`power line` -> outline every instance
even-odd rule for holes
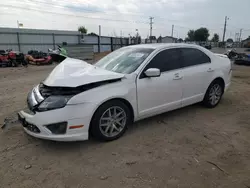
[[[41,9],[37,9],[26,7],[15,6],[13,5],[0,4],[0,8],[2,7],[13,8],[25,10],[38,12],[42,12],[56,15],[69,16],[77,17],[82,18],[90,19],[101,20],[117,22],[124,22],[131,23],[148,24],[148,22],[141,21],[137,20],[129,20],[113,19],[101,17],[99,18],[82,15],[70,14],[56,12],[52,12],[45,10]],[[192,28],[179,25],[175,25],[175,27],[178,27],[188,29],[192,29]],[[36,2],[41,3],[48,4],[51,5],[48,3],[42,2],[35,0],[30,0],[30,2]],[[209,30],[219,30],[220,28],[213,29],[215,28],[209,28]],[[60,5],[52,4],[53,5],[58,6],[56,7],[60,6],[64,8],[66,7]],[[250,29],[243,29],[243,31],[249,31]],[[158,27],[156,28],[161,28],[166,29],[165,27]],[[91,10],[91,12],[96,12],[98,11]],[[100,12],[103,13],[108,14],[105,12]],[[169,20],[167,19],[166,19],[167,21]]]
[[[0,4],[1,7],[14,8],[18,9],[34,11],[38,12],[42,12],[52,14],[65,16],[82,17],[88,19],[104,20],[107,21],[124,22],[128,22],[129,23],[133,22],[134,23],[138,23],[147,24],[146,22],[131,20],[120,20],[116,19],[100,18],[90,17],[82,15],[65,14],[65,13],[52,12],[43,10],[34,9],[26,7],[21,7],[17,6],[9,5]]]
[[[83,10],[90,13],[99,13],[106,14],[111,16],[114,15],[129,15],[138,16],[143,17],[141,16],[145,16],[147,15],[138,12],[130,13],[125,13],[119,12],[119,14],[112,13],[108,13],[104,11],[100,10],[95,10],[89,9],[87,8],[70,6],[70,8],[67,4],[67,6],[60,5],[53,3],[44,2],[35,0],[29,0],[28,4],[29,3],[33,3],[37,5],[37,3],[48,5],[53,6],[59,8],[72,9],[79,10]],[[62,0],[59,2],[62,2],[66,4],[67,3],[69,3],[69,1]],[[166,18],[158,16],[155,16],[160,19],[164,19],[166,20]],[[174,21],[178,22],[178,20],[171,20],[167,19],[169,21]],[[9,0],[8,2],[10,2]],[[82,5],[84,5],[83,3]]]
[[[37,5],[37,3],[44,4],[52,6],[59,8],[64,8],[68,9],[72,8],[72,9],[76,8],[77,9],[86,11],[91,13],[100,13],[112,16],[113,15],[118,15],[118,14],[110,13],[104,12],[106,11],[98,10],[94,10],[86,8],[80,7],[81,8],[72,6],[71,7],[65,6],[59,4],[44,2],[36,0],[29,0],[28,3],[33,3]],[[180,20],[171,20],[164,17],[161,17],[156,15],[155,17],[157,17],[159,19],[166,20],[172,22],[180,22]],[[134,14],[136,13],[119,13],[120,16],[121,14],[125,15],[129,15],[140,16],[140,17],[144,15],[140,13]],[[69,4],[69,1],[63,0],[59,1],[62,2],[66,4]],[[142,21],[135,21],[135,23],[142,23]],[[237,28],[238,27],[232,26],[228,26],[231,27]],[[158,19],[158,22],[162,22],[164,21],[159,21]],[[246,30],[250,30],[250,29],[243,29]],[[209,27],[209,26],[204,25],[204,26]],[[4,6],[8,6],[8,5],[4,5]],[[164,2],[160,2],[163,3],[164,5]],[[13,6],[11,5],[9,5],[9,6]],[[132,19],[131,22],[133,22]],[[220,23],[215,23],[218,24]],[[211,29],[213,28],[208,28]],[[83,3],[82,5],[84,5]],[[50,13],[52,13],[51,11]],[[105,20],[107,20],[106,18]],[[214,30],[216,30],[215,28]],[[81,4],[80,5],[81,7]],[[26,10],[26,7],[25,8]]]
[[[67,4],[68,2],[67,6],[57,5],[59,4],[45,2],[34,0],[29,0],[30,3],[37,3],[53,6],[67,9],[82,10],[89,12],[95,13],[99,13],[111,15],[118,15],[116,14],[112,14],[111,12],[111,14],[101,10],[94,10],[82,7],[79,7],[79,5],[77,6],[71,6],[73,5],[69,6],[68,4],[70,3],[69,1],[65,1],[61,0],[60,2],[62,2],[66,4],[66,2]],[[133,15],[137,15],[139,14],[123,13],[118,13],[121,14],[127,15],[129,14]],[[80,4],[80,6],[83,5],[85,4]]]
[[[37,0],[29,0],[28,3],[33,3],[37,5],[37,3],[48,5],[53,6],[59,8],[74,9],[83,10],[92,13],[100,13],[110,15],[122,15],[120,14],[127,15],[131,15],[143,17],[141,16],[148,16],[146,15],[138,12],[128,13],[123,13],[119,12],[119,14],[109,13],[106,12],[102,10],[94,10],[82,7],[78,7],[85,4],[79,3],[78,3],[79,5],[74,7],[74,6],[71,5],[69,8],[69,5],[70,1],[64,0],[60,0],[60,2],[64,3],[68,6],[64,6],[57,3],[58,4],[52,3],[50,1],[50,3]],[[156,15],[153,17],[157,17],[157,19],[168,20],[166,21],[173,22],[183,22],[180,20],[169,19],[167,18]],[[159,3],[166,4],[166,2],[158,1],[157,2]],[[179,2],[183,2],[185,0],[179,0]],[[219,25],[222,23],[217,23],[215,24]],[[146,1],[144,1],[148,3],[150,2]],[[175,1],[177,0],[172,0]],[[9,0],[8,2],[10,2]]]

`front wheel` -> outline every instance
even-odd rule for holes
[[[128,126],[131,122],[131,113],[128,107],[122,101],[116,100],[112,100],[114,101],[109,101],[100,106],[95,113],[92,119],[90,129],[91,134],[96,138],[103,141],[111,141],[117,139],[122,136],[125,132]]]
[[[224,90],[222,82],[218,80],[216,80],[212,82],[207,90],[207,91],[204,98],[203,103],[206,106],[210,108],[212,108],[216,107],[219,103],[221,99],[224,92]]]

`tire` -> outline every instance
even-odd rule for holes
[[[91,121],[90,128],[90,132],[93,137],[101,141],[112,141],[117,139],[121,137],[126,131],[129,124],[132,123],[132,118],[131,113],[127,105],[125,105],[122,101],[118,100],[111,100],[101,105],[96,111]],[[115,117],[114,112],[115,111],[116,111],[117,117]],[[109,118],[111,113],[112,118]],[[120,120],[118,125],[117,121]]]
[[[18,66],[18,62],[17,64],[16,60],[12,60],[11,63],[12,63],[12,67],[17,67]]]
[[[51,65],[53,62],[52,58],[50,61],[49,59],[48,65]]]
[[[28,61],[24,59],[22,62],[22,65],[25,67],[29,66],[28,65]]]
[[[12,63],[13,62],[9,61],[8,60],[7,67],[12,67]]]
[[[217,106],[219,104],[224,93],[224,83],[223,85],[222,81],[218,80],[214,80],[210,85],[207,90],[205,96],[203,100],[203,104],[207,107],[209,108],[213,108]]]

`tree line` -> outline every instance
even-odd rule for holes
[[[185,39],[185,41],[195,41],[204,42],[209,41],[208,39],[210,35],[208,28],[202,27],[196,30],[189,30]],[[88,31],[86,27],[82,26],[79,26],[77,31],[83,34],[87,34]],[[219,42],[220,40],[219,35],[216,33],[215,33],[210,41],[213,42]],[[233,39],[232,40],[231,38],[227,39],[228,44],[229,43],[233,43]],[[88,33],[88,35],[99,36],[95,33],[91,32],[92,33]],[[133,37],[141,41],[141,37],[139,36],[135,36],[137,37]],[[178,42],[183,42],[183,40],[182,39],[178,39]]]
[[[88,30],[85,26],[79,26],[78,28],[78,32],[82,34],[85,34],[94,36],[98,36],[96,33],[92,32],[91,32],[87,34]]]
[[[202,27],[196,30],[189,30],[187,34],[187,38],[186,36],[185,41],[209,41],[208,39],[210,35],[209,32],[210,31],[206,28]],[[219,42],[220,40],[219,35],[216,33],[215,33],[210,41],[213,42]],[[226,42],[233,43],[233,39],[230,38],[226,40],[228,41]]]

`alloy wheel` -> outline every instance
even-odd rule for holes
[[[124,130],[126,123],[127,117],[126,113],[121,107],[115,106],[107,109],[102,115],[99,122],[99,126],[101,133],[107,137],[114,137],[116,136]]]
[[[209,102],[212,104],[210,105],[215,105],[220,101],[222,94],[222,87],[218,84],[214,84],[210,90],[209,95]]]

